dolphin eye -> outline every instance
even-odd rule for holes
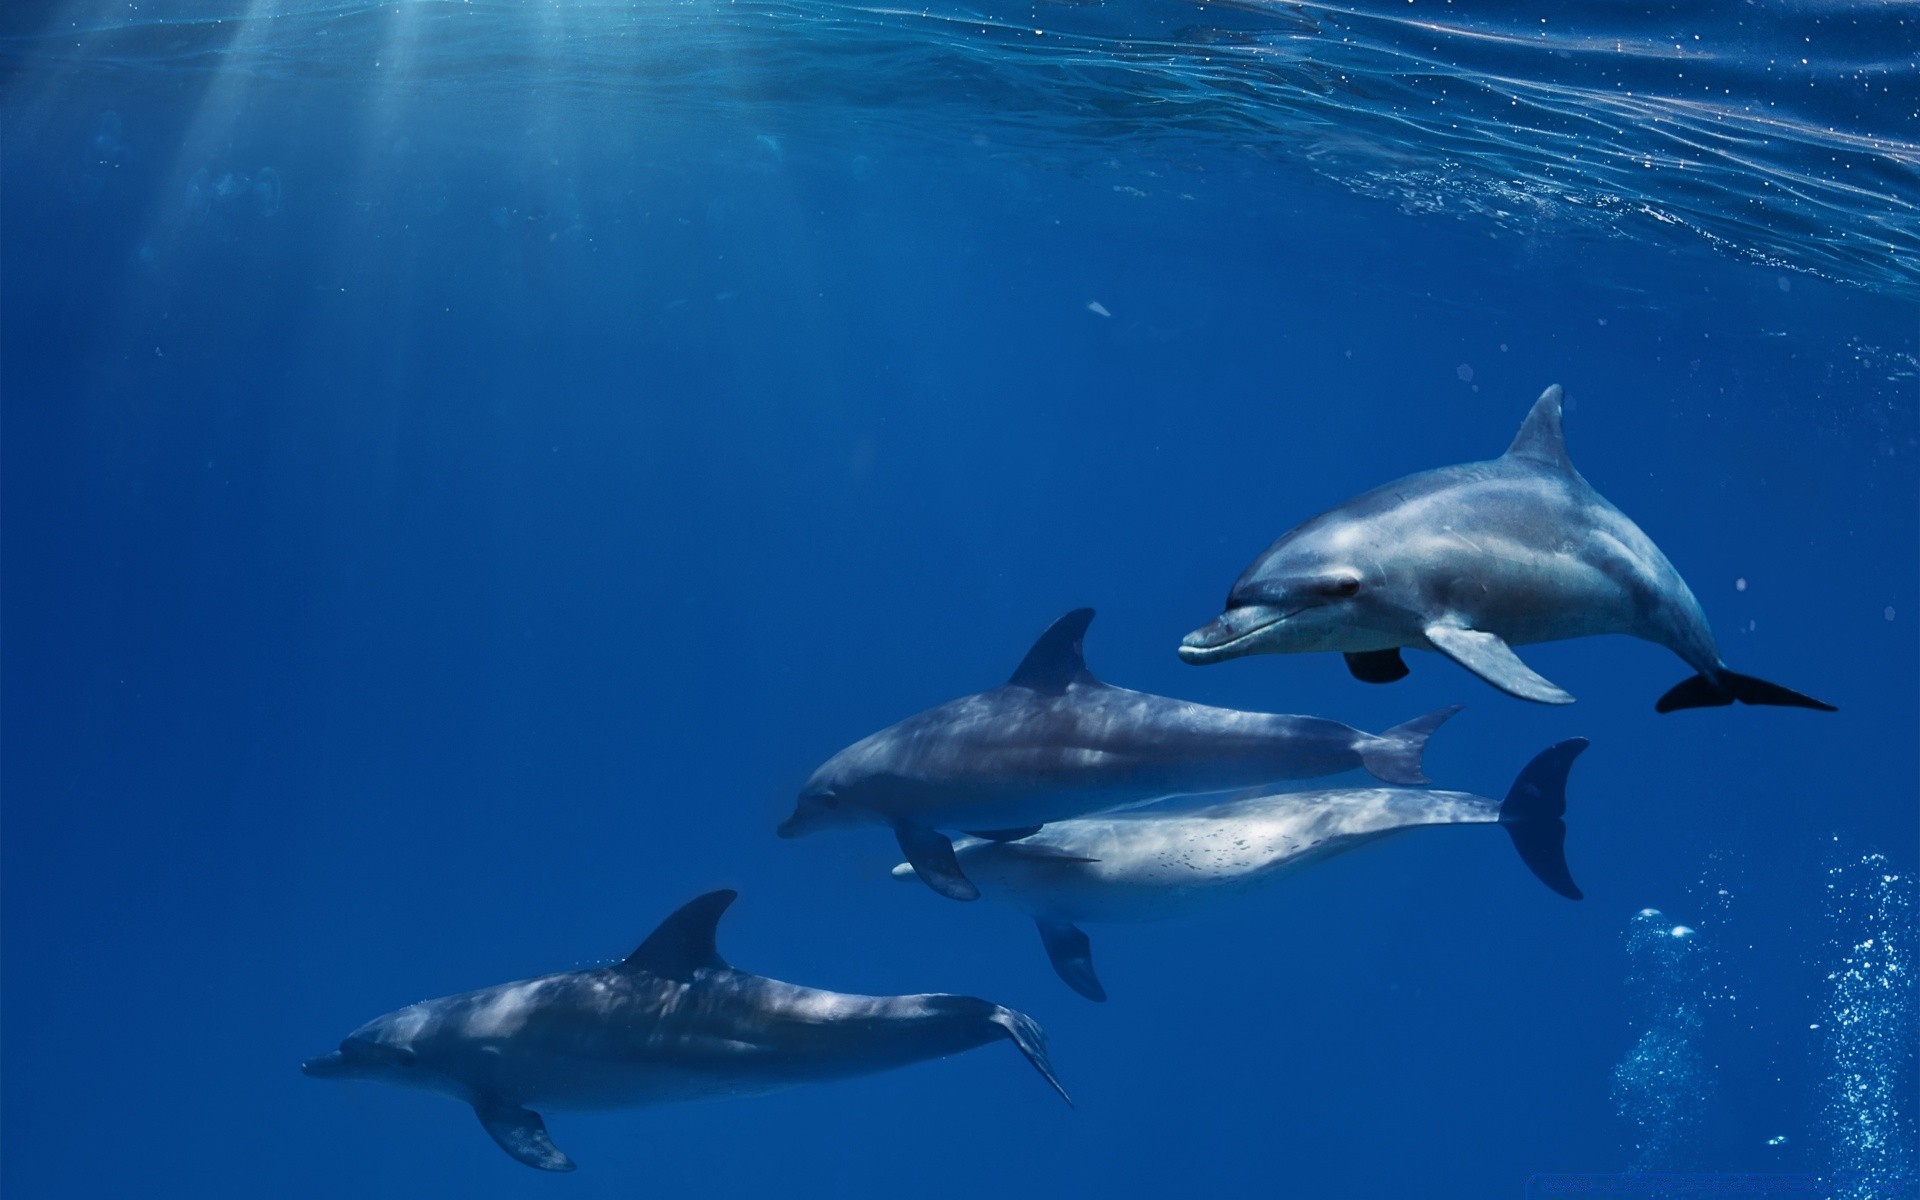
[[[351,1037],[341,1042],[340,1051],[343,1057],[351,1062],[373,1065],[411,1068],[416,1065],[417,1055],[412,1049],[373,1041],[365,1038]]]
[[[1360,589],[1361,581],[1355,576],[1342,576],[1331,581],[1325,585],[1325,590],[1331,595],[1344,598],[1355,596]]]
[[[841,801],[835,793],[826,793],[819,796],[819,801],[822,806],[829,809],[837,809]]]

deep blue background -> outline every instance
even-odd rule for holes
[[[1823,982],[1837,930],[1822,905],[1828,869],[1880,849],[1910,878],[1916,862],[1916,309],[1912,301],[1677,246],[1407,214],[1230,143],[1030,149],[960,129],[880,136],[819,110],[655,119],[574,98],[524,121],[428,92],[396,118],[354,72],[246,84],[101,71],[39,108],[9,105],[0,247],[4,617],[4,1183],[8,1196],[553,1194],[1127,1195],[1231,1190],[1322,1195],[1516,1196],[1533,1170],[1619,1170],[1631,1156],[1608,1077],[1634,1037],[1622,939],[1633,911],[1654,904],[1716,941],[1727,1003],[1704,1034],[1719,1085],[1679,1168],[1825,1168]],[[1049,620],[1091,603],[1090,664],[1108,681],[1217,703],[1322,714],[1374,729],[1465,700],[1428,759],[1439,782],[1497,795],[1532,751],[1574,733],[1595,742],[1573,777],[1569,854],[1585,903],[1555,899],[1487,831],[1425,832],[1332,862],[1235,908],[1165,926],[1091,929],[1111,1004],[1087,1005],[1054,979],[1024,918],[889,881],[895,852],[879,831],[781,843],[771,832],[807,771],[842,744],[932,702],[999,682]],[[1616,639],[1536,647],[1528,660],[1581,698],[1570,710],[1521,705],[1433,658],[1390,689],[1354,684],[1331,655],[1185,668],[1172,652],[1270,538],[1328,503],[1409,470],[1496,454],[1547,383],[1567,385],[1572,457],[1692,580],[1733,666],[1837,702],[1838,716],[1749,708],[1655,716],[1651,702],[1687,671],[1664,650]],[[741,888],[721,948],[741,968],[844,991],[968,991],[1028,1010],[1050,1029],[1071,1112],[1004,1046],[874,1079],[728,1105],[551,1119],[579,1174],[547,1180],[510,1162],[447,1100],[304,1080],[296,1067],[366,1018],[414,999],[622,956],[673,906],[716,885]]]

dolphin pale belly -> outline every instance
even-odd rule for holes
[[[303,1064],[310,1077],[376,1080],[439,1092],[470,1103],[487,1131],[508,1154],[526,1165],[549,1171],[572,1171],[574,1163],[555,1147],[536,1108],[604,1109],[760,1094],[805,1083],[864,1075],[967,1050],[1004,1038],[1012,1041],[1063,1098],[1039,1025],[1019,1012],[973,997],[938,994],[872,997],[817,990],[737,971],[718,956],[714,940],[716,923],[736,893],[720,891],[698,897],[673,914],[618,966],[555,974],[415,1004],[378,1018],[346,1037],[337,1050]]]
[[[1511,695],[1542,703],[1572,703],[1572,696],[1525,665],[1512,646],[1612,633],[1632,635],[1670,648],[1699,673],[1667,691],[1656,706],[1659,712],[1735,703],[1833,709],[1828,704],[1726,668],[1699,603],[1679,574],[1648,535],[1590,486],[1569,461],[1562,433],[1562,389],[1556,384],[1540,396],[1508,450],[1498,459],[1423,472],[1367,492],[1292,529],[1269,547],[1235,582],[1222,616],[1184,638],[1179,653],[1189,663],[1206,664],[1258,653],[1342,652],[1355,678],[1388,683],[1408,673],[1399,651],[1411,648],[1441,653]]]
[[[1094,611],[1082,608],[1061,618],[1041,636],[1006,685],[931,708],[844,749],[813,773],[780,834],[791,838],[823,828],[875,824],[891,827],[921,880],[950,898],[971,900],[979,894],[955,860],[950,841],[939,830],[960,830],[993,840],[1018,839],[1054,821],[1151,802],[1168,796],[1230,791],[1364,768],[1387,783],[1424,784],[1421,759],[1428,736],[1458,708],[1445,708],[1376,736],[1326,719],[1215,708],[1113,687],[1095,679],[1085,664],[1081,643]]]
[[[1520,772],[1504,802],[1462,792],[1383,788],[1303,791],[1238,798],[1217,804],[1129,812],[1057,822],[1036,835],[1015,842],[967,841],[956,846],[957,860],[983,893],[1032,915],[1054,969],[1071,988],[1096,1002],[1106,998],[1093,967],[1089,940],[1077,922],[1150,922],[1227,899],[1302,867],[1404,830],[1423,826],[1495,824],[1505,829],[1526,866],[1550,889],[1573,900],[1581,897],[1564,860],[1565,784],[1571,764],[1589,743],[1573,738],[1541,752]],[[912,877],[909,863],[893,868],[895,877]]]

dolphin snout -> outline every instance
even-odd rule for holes
[[[1218,632],[1223,620],[1215,620],[1207,625],[1188,633],[1182,640],[1178,652],[1183,661],[1194,664],[1203,664],[1213,660],[1212,650],[1222,639]]]
[[[793,839],[801,836],[807,831],[802,823],[802,819],[800,813],[795,813],[782,822],[776,829],[777,835],[784,839]]]
[[[1220,661],[1222,656],[1215,653],[1202,646],[1189,644],[1183,641],[1178,651],[1179,656],[1183,662],[1193,665],[1205,665]]]
[[[1245,644],[1253,637],[1284,620],[1291,613],[1263,605],[1249,605],[1231,609],[1206,625],[1187,634],[1183,639],[1178,652],[1181,660],[1194,665],[1203,665],[1221,661],[1252,652],[1255,647]]]
[[[336,1077],[344,1073],[347,1065],[345,1057],[340,1051],[336,1050],[302,1063],[302,1072],[309,1077],[320,1078]]]

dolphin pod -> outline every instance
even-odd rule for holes
[[[1464,792],[1421,790],[1425,741],[1459,706],[1444,708],[1375,735],[1323,718],[1227,710],[1108,686],[1088,671],[1081,646],[1094,611],[1081,608],[1055,621],[1003,686],[931,708],[844,748],[812,773],[780,835],[874,824],[892,829],[908,861],[893,870],[955,900],[990,895],[1030,914],[1058,976],[1085,997],[1105,1000],[1081,922],[1147,921],[1238,894],[1324,858],[1421,825],[1500,825],[1533,875],[1559,895],[1580,900],[1564,855],[1567,774],[1587,741],[1566,739],[1533,758],[1501,802]],[[1557,705],[1574,698],[1523,664],[1512,646],[1620,632],[1669,647],[1696,671],[1661,697],[1657,711],[1746,703],[1832,710],[1829,704],[1726,668],[1695,596],[1656,545],[1573,469],[1561,433],[1561,388],[1547,388],[1500,459],[1427,471],[1363,494],[1288,531],[1241,574],[1220,617],[1185,637],[1179,656],[1197,665],[1258,653],[1341,652],[1359,680],[1389,683],[1407,674],[1402,648],[1439,652],[1516,698]],[[1039,1026],[1021,1012],[969,996],[936,994],[872,997],[822,991],[734,970],[716,952],[714,928],[736,893],[718,890],[683,905],[624,961],[421,1002],[374,1019],[303,1068],[308,1076],[381,1081],[446,1094],[467,1103],[507,1155],[538,1170],[572,1171],[574,1163],[551,1142],[539,1109],[612,1109],[763,1093],[807,1083],[867,1075],[1009,1039],[1064,1099]],[[1271,785],[1364,769],[1387,786],[1274,793]],[[1178,799],[1240,791],[1227,801]]]
[[[938,994],[874,997],[818,990],[738,971],[719,957],[714,927],[737,893],[725,889],[697,897],[670,916],[627,958],[615,966],[554,974],[415,1004],[377,1018],[351,1033],[336,1050],[303,1064],[308,1076],[381,1081],[446,1094],[471,1104],[487,1133],[515,1160],[545,1171],[572,1171],[575,1164],[553,1144],[537,1106],[558,1109],[608,1109],[762,1094],[806,1083],[869,1074],[1010,1039],[1063,1099],[1068,1097],[1052,1070],[1042,1029],[1024,1014],[974,997]]]
[[[793,838],[822,828],[873,825],[891,827],[918,877],[940,894],[963,901],[977,898],[940,829],[958,829],[989,840],[1013,840],[1060,820],[1180,795],[1228,791],[1364,768],[1386,783],[1424,784],[1421,757],[1429,734],[1459,709],[1445,708],[1375,736],[1326,719],[1215,708],[1113,687],[1094,678],[1083,659],[1082,642],[1094,610],[1081,608],[1060,618],[1040,637],[1005,685],[928,709],[839,752],[813,773],[779,834]]]
[[[968,840],[956,846],[957,857],[988,898],[1002,901],[1033,917],[1055,972],[1075,991],[1097,1002],[1107,998],[1092,966],[1090,941],[1077,923],[1152,922],[1218,904],[1305,867],[1404,830],[1431,826],[1489,824],[1504,827],[1525,865],[1551,890],[1572,900],[1582,898],[1565,862],[1565,788],[1569,768],[1588,742],[1574,738],[1546,749],[1526,765],[1502,802],[1463,792],[1380,787],[1256,794],[1207,805],[1121,812],[1059,822],[1016,842]],[[903,863],[893,869],[895,878],[912,878],[912,867]]]
[[[1733,704],[1798,706],[1833,712],[1832,706],[1769,682],[1730,671],[1722,661],[1710,628],[1692,591],[1650,537],[1584,480],[1568,457],[1562,431],[1562,388],[1554,384],[1539,397],[1507,451],[1496,460],[1430,470],[1376,488],[1303,522],[1272,544],[1235,582],[1221,617],[1187,635],[1178,651],[1185,662],[1202,665],[1259,653],[1342,651],[1356,679],[1389,683],[1408,674],[1399,650],[1409,648],[1442,653],[1492,685],[1519,698],[1548,704],[1569,704],[1575,698],[1525,665],[1512,646],[1612,633],[1631,635],[1669,648],[1698,672],[1662,695],[1657,711]]]

